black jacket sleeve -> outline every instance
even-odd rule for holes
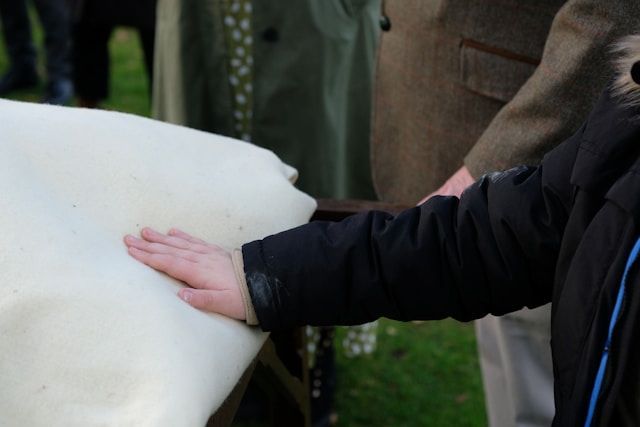
[[[486,175],[465,191],[461,197],[434,197],[422,206],[407,210],[396,217],[380,212],[370,212],[356,215],[338,223],[314,222],[243,246],[245,273],[251,296],[261,327],[266,331],[302,325],[358,324],[382,317],[401,320],[453,318],[464,320],[479,318],[488,313],[499,315],[527,306],[535,307],[551,300],[555,265],[572,198],[570,175],[581,135],[579,131],[575,136],[549,153],[539,167],[518,167],[505,172]]]

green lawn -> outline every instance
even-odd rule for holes
[[[113,33],[110,45],[112,68],[110,86],[110,98],[104,103],[104,108],[122,111],[145,116],[150,115],[149,93],[147,79],[142,60],[142,52],[137,35],[134,31],[119,29]],[[39,49],[38,71],[42,79],[39,87],[31,90],[16,92],[11,98],[37,102],[42,96],[45,78],[44,52],[42,48],[43,36],[40,28],[36,25],[34,37]],[[5,53],[4,44],[0,48],[0,71],[4,73],[7,66],[7,58]]]
[[[354,359],[345,358],[339,351],[337,408],[340,426],[486,426],[482,389],[472,324],[463,324],[450,320],[437,322],[403,323],[383,319],[379,325],[378,348],[374,354]]]
[[[338,377],[337,408],[339,426],[486,426],[482,390],[472,325],[450,321],[404,324],[383,319],[379,331],[378,349],[373,355],[352,359],[346,358],[339,350],[338,363]],[[139,44],[135,33],[119,29],[112,39],[112,94],[105,106],[111,109],[143,115],[149,115],[147,84],[143,68]],[[41,95],[39,89],[15,94],[14,99],[37,101]],[[4,49],[0,45],[0,72],[6,71],[7,61]],[[38,44],[42,44],[42,35],[37,33]],[[337,342],[341,341],[340,330]]]

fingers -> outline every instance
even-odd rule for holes
[[[200,239],[192,236],[187,233],[180,230],[176,228],[173,228],[169,230],[168,234],[171,236],[179,237],[192,243],[202,244],[208,246],[209,244],[203,240]]]
[[[165,273],[187,284],[191,287],[183,289],[179,292],[179,296],[195,308],[210,312],[216,312],[233,318],[242,320],[246,318],[244,305],[235,274],[230,254],[220,247],[205,242],[179,230],[173,229],[166,235],[145,227],[141,233],[142,239],[129,235],[125,236],[124,240],[132,257],[148,266]]]
[[[212,246],[202,243],[195,243],[178,236],[166,235],[158,232],[150,228],[146,227],[142,230],[141,234],[144,240],[151,242],[160,243],[180,249],[189,250],[195,252],[204,254],[212,252],[213,248]]]
[[[197,286],[199,282],[198,279],[198,264],[188,260],[170,254],[154,253],[150,253],[135,247],[129,247],[129,251],[130,255],[139,261],[157,270],[164,272],[177,279],[188,283],[192,286]]]
[[[240,320],[244,320],[246,316],[244,312],[244,308],[240,295],[235,295],[233,291],[229,290],[204,290],[185,288],[178,291],[178,296],[193,307],[204,311],[222,314]]]
[[[154,243],[129,235],[124,237],[125,244],[129,247],[133,247],[149,253],[164,254],[170,254],[194,262],[200,262],[204,261],[204,254],[199,253],[183,249],[180,249],[160,243]]]

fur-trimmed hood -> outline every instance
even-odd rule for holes
[[[614,46],[613,52],[617,54],[616,65],[616,76],[613,85],[613,90],[614,94],[620,97],[626,105],[640,105],[640,35],[633,35],[624,38]]]

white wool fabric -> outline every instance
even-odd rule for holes
[[[307,222],[315,207],[314,200],[292,187],[296,172],[270,152],[236,140],[125,114],[4,101],[0,101],[0,328],[0,426],[171,426],[204,426],[210,415],[220,406],[265,341],[267,335],[238,321],[196,310],[175,296],[182,284],[133,260],[121,240],[126,233],[136,234],[145,225],[164,232],[174,226],[228,248]]]

